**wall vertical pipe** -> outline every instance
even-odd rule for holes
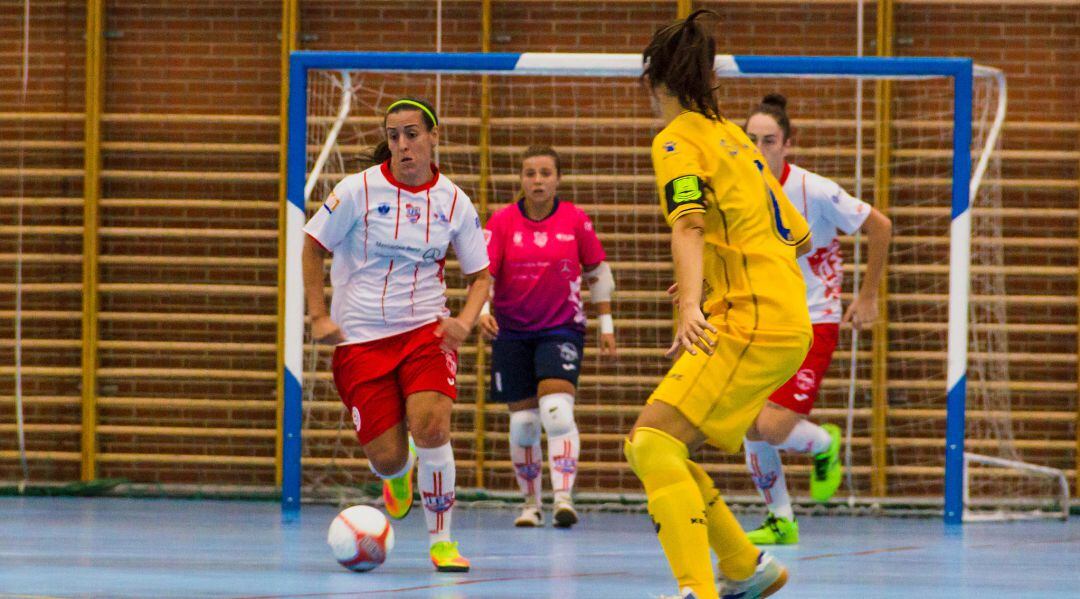
[[[486,344],[478,333],[476,348],[476,364],[475,433],[475,481],[477,487],[483,488],[486,445]],[[482,75],[481,82],[479,147],[480,152],[478,201],[480,214],[486,219],[488,215],[490,170],[490,85],[488,75]],[[483,0],[481,9],[482,13],[481,52],[490,52],[491,29],[491,0]]]
[[[99,363],[98,351],[99,269],[99,205],[101,193],[101,118],[104,101],[104,0],[87,0],[85,113],[84,132],[85,145],[83,194],[84,198],[83,266],[82,281],[82,316],[81,481],[90,481],[97,478],[97,396],[98,392],[97,371]]]
[[[278,194],[279,218],[278,235],[278,283],[277,306],[276,357],[277,361],[276,388],[275,486],[281,486],[283,474],[284,396],[285,363],[284,356],[285,334],[286,241],[287,229],[287,166],[288,110],[290,54],[297,47],[298,14],[298,0],[283,0],[280,57],[280,74],[281,78],[279,106],[280,114],[279,137]]]

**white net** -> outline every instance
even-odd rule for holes
[[[639,493],[639,484],[622,459],[621,441],[648,394],[668,366],[661,353],[670,342],[671,310],[663,291],[672,279],[667,230],[657,204],[648,147],[660,125],[636,79],[514,76],[489,76],[490,118],[483,122],[481,76],[384,73],[351,72],[351,109],[307,206],[311,214],[339,178],[366,167],[356,156],[381,139],[382,109],[398,96],[441,98],[440,169],[471,195],[483,218],[511,199],[517,190],[520,153],[531,144],[551,144],[561,153],[564,169],[559,196],[582,207],[595,222],[618,282],[614,310],[619,347],[619,360],[609,364],[587,349],[576,410],[582,437],[581,493]],[[793,162],[833,179],[883,209],[895,223],[887,283],[887,334],[877,353],[864,333],[854,365],[855,387],[851,455],[853,496],[941,500],[943,471],[952,129],[952,82],[932,79],[893,81],[891,144],[875,178],[875,93],[857,106],[854,79],[755,77],[721,80],[721,105],[729,118],[740,123],[766,92],[785,93],[797,133]],[[993,160],[975,201],[972,292],[972,337],[968,419],[970,447],[1039,462],[1040,454],[1027,454],[1009,415],[1015,400],[1007,324],[1014,305],[1005,294],[1009,263],[1002,240],[1000,162]],[[373,480],[330,380],[327,348],[314,352],[309,345],[305,360],[303,484],[307,495],[337,497]],[[462,352],[459,399],[452,424],[461,486],[508,492],[515,488],[507,452],[507,413],[502,406],[485,405],[482,419],[476,418],[477,384],[486,384],[486,373],[477,368],[477,351],[488,351],[474,342]],[[314,164],[340,102],[341,74],[313,71],[309,83],[309,169]],[[850,333],[844,333],[815,411],[815,419],[844,425],[848,402],[848,374],[851,369]],[[740,457],[705,450],[698,457],[733,495],[754,493]],[[997,109],[995,80],[979,77],[976,84],[974,154],[978,158]],[[809,461],[787,456],[789,484],[797,496],[806,491]],[[997,487],[973,486],[973,495],[1014,494],[1016,476],[988,477]],[[453,262],[447,266],[452,302],[460,301],[462,282]],[[864,146],[857,147],[856,114],[862,113]],[[848,263],[844,299],[850,300],[853,265]],[[481,174],[481,153],[490,152],[490,172]],[[851,256],[852,239],[842,238],[845,255]],[[590,328],[589,347],[595,344],[595,329]],[[855,168],[861,152],[862,173]]]

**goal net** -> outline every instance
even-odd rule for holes
[[[385,106],[405,94],[440,103],[439,168],[469,194],[484,218],[511,200],[519,187],[520,155],[529,144],[549,144],[559,151],[564,166],[559,196],[582,207],[594,221],[618,282],[614,306],[619,351],[617,361],[603,361],[595,349],[586,351],[576,411],[582,442],[579,494],[604,499],[639,495],[640,485],[622,458],[622,438],[669,364],[661,355],[670,342],[672,313],[664,292],[672,280],[668,230],[659,211],[648,148],[660,125],[636,76],[641,64],[637,55],[449,55],[374,53],[298,53],[294,56],[290,124],[290,272],[288,276],[287,389],[286,433],[295,428],[303,443],[286,444],[286,487],[301,486],[306,497],[344,501],[375,483],[332,383],[329,365],[331,348],[315,346],[299,332],[303,316],[298,230],[340,178],[367,167],[358,156],[381,139]],[[849,495],[853,500],[941,506],[946,483],[947,382],[957,394],[958,382],[949,380],[950,274],[968,280],[949,261],[958,241],[971,244],[970,296],[955,298],[969,318],[954,323],[954,369],[967,365],[967,448],[999,458],[1047,465],[1043,452],[1023,450],[1040,435],[1039,429],[1015,429],[1011,414],[1017,402],[1037,401],[1037,394],[1018,395],[1009,349],[1009,316],[1017,307],[1004,292],[1010,267],[1002,240],[1002,203],[996,147],[1003,113],[1003,80],[991,69],[975,68],[970,165],[961,151],[959,184],[954,186],[954,144],[965,144],[966,114],[955,137],[953,69],[962,74],[971,63],[957,60],[724,58],[718,60],[721,106],[726,117],[740,124],[767,92],[785,93],[796,132],[793,162],[834,180],[891,216],[894,226],[882,327],[855,336],[846,327],[813,417],[849,427]],[[508,415],[504,407],[484,401],[489,347],[473,339],[462,349],[452,430],[460,486],[513,495],[515,487],[507,446]],[[955,477],[949,491],[958,502],[962,480],[973,505],[1002,506],[1007,498],[1053,503],[1057,490],[1045,475],[1011,465],[979,463],[970,479]],[[705,449],[697,457],[731,496],[755,494],[741,458]],[[796,496],[807,494],[810,461],[785,455],[789,484]],[[843,237],[845,304],[861,267],[853,259],[858,238]],[[463,298],[463,280],[450,260],[447,281],[453,309]],[[972,211],[966,211],[968,177],[982,165]],[[964,215],[971,219],[971,237],[951,238]],[[964,462],[955,450],[948,466],[954,478]],[[588,347],[596,347],[595,322],[590,322]],[[875,81],[889,81],[890,89],[875,89]],[[311,194],[299,195],[306,181]]]

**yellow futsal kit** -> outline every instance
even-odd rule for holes
[[[679,115],[653,139],[652,156],[661,205],[669,225],[688,213],[702,213],[705,221],[703,264],[707,296],[703,309],[710,323],[718,329],[714,354],[682,354],[648,400],[673,405],[706,435],[710,443],[728,452],[738,451],[745,433],[771,393],[796,373],[809,348],[812,336],[804,283],[796,261],[795,248],[810,238],[808,223],[784,195],[782,188],[767,168],[765,160],[740,127],[725,119],[712,120],[699,113],[686,111]]]

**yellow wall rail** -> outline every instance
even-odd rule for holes
[[[484,470],[486,447],[486,342],[477,334],[475,414],[474,418],[475,434],[476,486],[484,488]],[[490,167],[490,85],[488,75],[481,77],[481,86],[479,148],[480,153],[479,174],[479,213],[488,217]],[[491,28],[491,0],[482,0],[482,25],[481,52],[490,52]]]
[[[286,237],[287,204],[286,199],[287,190],[286,186],[288,127],[289,57],[291,52],[297,48],[297,36],[299,16],[298,0],[283,0],[282,9],[282,19],[280,109],[278,183],[278,256],[276,358],[277,356],[277,377],[276,390],[277,406],[275,450],[275,485],[280,486],[282,479],[284,394],[284,345],[286,245],[284,241]]]
[[[878,294],[879,317],[873,328],[871,390],[871,494],[880,497],[887,496],[886,472],[888,465],[887,444],[888,403],[887,372],[888,329],[888,274],[885,266]],[[876,81],[875,126],[875,158],[874,171],[875,191],[874,200],[876,209],[888,213],[890,188],[891,137],[893,88],[890,81]],[[890,56],[893,52],[894,24],[893,19],[893,0],[879,0],[877,16],[877,56]]]
[[[82,278],[82,372],[81,481],[90,481],[97,478],[97,424],[98,312],[99,204],[101,193],[101,118],[104,100],[104,0],[89,0],[87,4],[85,113],[84,183],[83,269]]]

